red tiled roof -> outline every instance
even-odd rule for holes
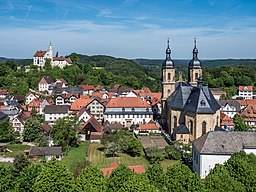
[[[29,103],[28,107],[39,107],[40,103],[40,100],[37,98],[33,100]]]
[[[39,50],[41,51],[37,51],[34,56],[35,57],[44,57],[47,51],[43,51]]]
[[[104,92],[93,92],[92,95],[92,97],[102,99],[103,95],[108,93]]]
[[[79,87],[81,87],[85,90],[83,91],[94,90],[94,86],[92,85],[82,85]]]
[[[110,100],[106,106],[108,108],[149,108],[150,106],[145,99],[142,99],[138,97],[116,97],[118,98],[114,98],[110,99]]]
[[[245,101],[247,105],[256,105],[256,99],[246,99]]]
[[[113,171],[114,170],[118,168],[119,166],[120,165],[116,162],[114,162],[114,164],[113,162],[109,168],[101,168],[101,172],[102,171],[104,176],[110,176]],[[135,173],[145,173],[146,170],[145,169],[144,165],[137,165],[133,166],[127,166],[129,169]]]
[[[80,125],[81,126],[77,128],[77,132],[79,133],[80,132],[89,124],[91,124],[97,132],[103,132],[103,126],[93,117],[95,116],[91,116],[91,118],[86,122]]]
[[[94,100],[90,98],[86,99],[84,99],[78,98],[80,99],[76,99],[71,105],[71,108],[70,109],[74,111],[78,111],[84,106],[86,106]]]
[[[241,115],[245,118],[256,118],[256,105],[248,105],[241,113]]]
[[[224,125],[230,126],[234,126],[233,120],[228,116],[225,114],[221,112],[220,114],[220,118],[221,126],[226,126]]]
[[[159,130],[159,128],[157,127],[155,122],[151,120],[152,121],[150,121],[146,124],[140,124],[139,126],[139,130],[144,130],[142,131],[147,130]]]
[[[253,86],[239,86],[239,91],[247,91],[245,90],[249,91],[252,91],[253,90]]]
[[[248,105],[247,104],[245,100],[236,100],[240,105],[244,106]]]
[[[0,90],[0,94],[2,95],[3,94],[9,94],[8,90]]]

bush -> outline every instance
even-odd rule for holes
[[[151,164],[158,163],[163,160],[165,159],[165,150],[163,149],[159,149],[156,147],[151,147],[153,148],[149,148],[145,149],[146,154],[147,158]]]
[[[181,154],[175,147],[170,145],[171,146],[166,146],[165,149],[165,156],[167,159],[176,160],[180,160],[181,158]]]

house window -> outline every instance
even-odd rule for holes
[[[202,135],[206,134],[206,124],[208,124],[204,121],[203,120],[202,127]]]
[[[173,116],[174,126],[175,129],[177,126],[177,117],[175,116]]]
[[[194,121],[190,120],[190,133],[192,136],[193,132],[193,122]]]

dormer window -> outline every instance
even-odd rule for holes
[[[146,108],[146,112],[149,112],[149,108]]]
[[[207,103],[203,100],[201,100],[200,104],[202,105],[200,106],[205,106],[206,104]]]

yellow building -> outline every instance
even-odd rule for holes
[[[168,91],[170,86],[166,81],[166,72],[168,75],[167,69],[171,69],[175,71],[173,63],[172,68],[163,65],[163,92],[162,90],[163,112],[162,114],[163,118],[163,124],[165,122],[168,133],[172,135],[173,139],[185,143],[192,141],[198,138],[202,135],[210,131],[214,131],[220,124],[220,107],[218,103],[212,94],[208,87],[203,85],[202,76],[202,71],[201,62],[198,58],[198,50],[196,46],[196,40],[194,41],[193,58],[189,63],[188,72],[188,76],[189,82],[180,82],[170,81],[170,85],[174,85],[175,88],[174,91]],[[168,72],[173,74],[172,71]],[[169,49],[169,42],[168,47]]]

